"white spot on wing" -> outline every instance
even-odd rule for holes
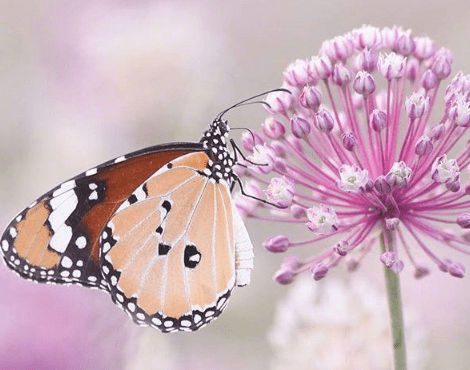
[[[53,230],[53,231],[57,231],[61,227],[76,208],[78,201],[77,195],[75,193],[72,189],[67,195],[66,199],[61,196],[61,202],[57,204],[57,199],[60,197],[51,199],[50,203],[53,209],[53,210],[49,216],[48,220]]]
[[[11,238],[15,238],[17,236],[17,232],[15,228],[13,227],[11,227],[9,231],[11,236],[13,237]]]
[[[118,163],[124,161],[126,159],[125,156],[121,156],[121,157],[116,158],[114,162],[114,163]]]
[[[50,241],[50,247],[56,251],[60,253],[66,252],[65,251],[67,246],[72,236],[72,228],[69,226],[63,225],[62,227],[55,232]]]
[[[133,194],[135,195],[138,201],[144,200],[146,199],[146,195],[143,189],[143,186],[139,186]]]
[[[89,195],[89,199],[92,200],[97,200],[98,198],[98,194],[96,190],[95,190]]]
[[[105,242],[103,245],[103,248],[102,253],[106,253],[110,250],[111,246],[109,242]]]
[[[7,241],[6,240],[2,240],[2,250],[3,248],[4,252],[7,252],[9,248],[9,245]]]
[[[76,185],[76,184],[74,180],[71,180],[61,184],[60,188],[54,191],[53,193],[53,197],[55,197],[69,190],[73,189]]]
[[[151,319],[153,320],[151,320],[154,325],[159,326],[162,324],[161,320],[155,317],[153,318]]]
[[[75,243],[76,245],[79,249],[83,249],[86,245],[86,238],[83,236],[81,236],[77,238]]]
[[[88,176],[89,176],[93,175],[97,173],[97,168],[92,168],[94,169],[91,169],[87,171],[86,171],[85,175]]]
[[[69,257],[65,256],[62,258],[61,265],[66,268],[70,268],[73,264],[72,260]]]

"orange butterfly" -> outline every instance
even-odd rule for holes
[[[122,156],[91,169],[63,183],[40,197],[15,217],[6,229],[1,239],[0,249],[7,266],[23,278],[42,283],[77,284],[106,291],[111,295],[113,302],[121,308],[139,325],[154,327],[164,332],[197,330],[217,317],[225,308],[234,286],[249,285],[253,261],[253,247],[244,224],[236,210],[230,194],[231,186],[240,181],[232,169],[236,162],[236,150],[233,155],[228,149],[226,140],[230,128],[222,118],[227,111],[265,94],[261,94],[230,107],[216,117],[199,143],[173,143],[154,146]]]

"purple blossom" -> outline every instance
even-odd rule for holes
[[[424,254],[441,270],[455,277],[463,277],[466,269],[460,262],[447,260],[444,246],[470,255],[470,237],[460,234],[470,228],[470,186],[469,181],[470,151],[466,146],[470,121],[470,76],[459,72],[450,83],[444,81],[452,72],[452,55],[446,48],[438,48],[429,37],[416,37],[411,32],[397,27],[381,29],[365,26],[324,42],[319,55],[290,65],[284,73],[284,84],[293,94],[279,93],[270,94],[266,100],[271,106],[271,117],[263,127],[262,144],[254,147],[252,161],[266,166],[249,166],[244,176],[265,189],[269,202],[288,207],[274,210],[271,206],[238,198],[237,204],[248,216],[265,220],[283,222],[291,228],[283,235],[273,236],[264,244],[268,250],[290,252],[296,247],[316,249],[315,242],[330,242],[326,248],[303,261],[290,255],[275,276],[275,280],[283,284],[291,283],[300,272],[310,271],[314,279],[323,278],[329,270],[343,260],[350,271],[357,269],[365,255],[380,244],[380,235],[388,234],[380,260],[396,274],[412,266],[415,278],[421,278],[433,270],[415,259],[416,254]],[[310,230],[311,236],[302,240],[295,227]],[[309,77],[304,73],[307,63]]]

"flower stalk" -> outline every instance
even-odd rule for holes
[[[384,265],[384,269],[388,304],[389,308],[392,343],[393,359],[393,370],[406,370],[406,351],[404,329],[404,323],[402,309],[399,274],[394,273],[391,269]],[[387,231],[386,236],[388,240],[388,249],[392,251],[393,250],[392,243],[393,238],[391,232]],[[385,253],[386,249],[386,243],[383,233],[380,238],[381,239],[382,253]]]

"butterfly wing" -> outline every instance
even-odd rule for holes
[[[138,186],[163,166],[173,159],[188,153],[203,150],[200,144],[178,143],[151,147],[115,159],[85,172],[53,189],[39,198],[14,218],[6,229],[1,239],[0,248],[5,263],[22,277],[37,282],[69,284],[78,284],[108,290],[108,286],[102,278],[99,262],[99,237],[109,219],[123,201],[127,199]]]
[[[172,161],[144,182],[118,209],[103,232],[101,243],[101,261],[105,278],[109,285],[113,300],[140,325],[151,325],[165,332],[180,330],[196,330],[218,316],[224,308],[236,281],[236,251],[237,237],[234,233],[234,209],[227,182],[212,179],[204,173],[209,159],[205,152],[187,154]],[[251,254],[251,261],[241,263],[246,269],[253,259]]]

